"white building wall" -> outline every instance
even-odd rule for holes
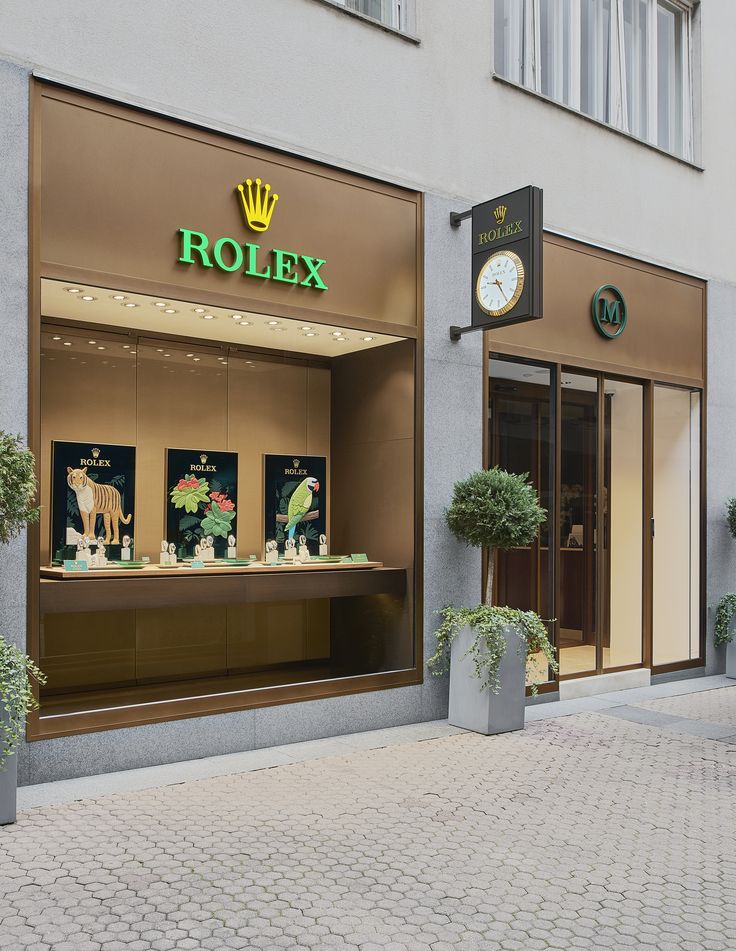
[[[734,195],[732,157],[736,150],[736,124],[729,121],[736,78],[732,46],[736,28],[736,5],[730,0],[704,0],[699,15],[703,40],[701,105],[696,107],[703,133],[702,172],[492,78],[492,0],[418,0],[417,45],[317,0],[220,0],[216,3],[183,4],[177,0],[131,0],[124,4],[101,4],[86,0],[5,0],[0,9],[0,52],[75,85],[235,130],[264,143],[276,144],[442,195],[459,196],[463,204],[531,182],[544,187],[547,226],[709,277],[732,279],[736,239],[724,210]]]

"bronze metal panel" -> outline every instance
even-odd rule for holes
[[[240,308],[266,313],[323,314],[344,320],[355,318],[417,327],[417,238],[420,197],[415,193],[90,97],[41,85],[41,274],[86,273],[100,285],[132,289],[127,278],[179,288],[185,299],[211,301],[214,294],[238,297]],[[328,292],[179,262],[179,227],[207,233],[211,246],[220,236],[326,259],[321,272],[329,288]],[[269,182],[280,196],[268,231],[259,234],[247,229],[236,188],[247,176]]]
[[[354,568],[347,570],[261,574],[250,576],[246,574],[228,575],[189,575],[178,578],[161,571],[161,577],[138,579],[131,577],[120,578],[80,577],[70,580],[45,580],[41,582],[40,608],[42,614],[166,607],[173,608],[188,604],[213,605],[339,597],[384,593],[403,594],[407,585],[405,568]]]
[[[704,381],[705,283],[694,278],[552,235],[545,235],[544,319],[533,324],[501,328],[489,334],[490,345],[495,350],[607,372],[663,379],[700,386]],[[625,332],[617,339],[604,339],[595,329],[591,316],[591,298],[598,287],[610,283],[621,289],[627,303],[628,320]]]

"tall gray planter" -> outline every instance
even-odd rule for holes
[[[726,676],[732,679],[736,679],[736,637],[731,642],[727,644],[726,651]]]
[[[0,826],[16,822],[17,776],[17,754],[12,754],[0,769]]]
[[[500,691],[496,694],[487,689],[481,689],[480,682],[475,673],[472,657],[466,655],[474,639],[474,633],[468,626],[460,631],[452,642],[451,651],[449,709],[449,724],[486,735],[490,735],[524,729],[525,718],[525,682],[526,660],[523,643],[511,625],[504,627],[506,651],[499,667]]]

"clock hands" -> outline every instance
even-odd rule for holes
[[[503,296],[505,301],[508,302],[508,298],[505,293],[503,289],[503,287],[499,279],[498,278],[493,281],[493,282],[496,286],[497,285]]]

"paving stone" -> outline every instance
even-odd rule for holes
[[[373,749],[368,742],[330,756],[152,789],[21,812],[18,824],[0,832],[0,948],[22,951],[223,951],[240,948],[384,951],[571,951],[577,949],[728,951],[736,946],[736,865],[733,835],[724,821],[736,808],[736,757],[714,734],[736,730],[736,689],[727,688],[531,722],[523,732],[490,738],[464,732]]]

